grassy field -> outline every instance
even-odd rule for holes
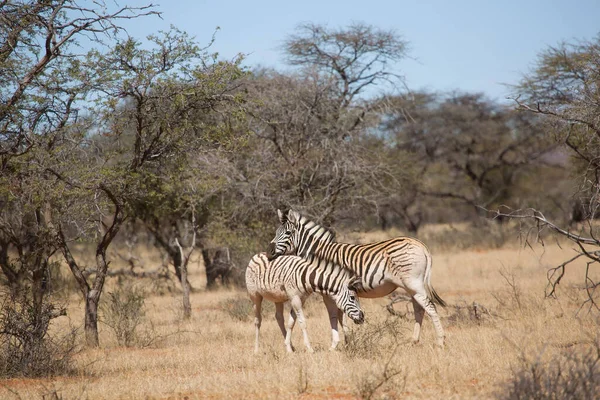
[[[13,379],[0,381],[0,399],[58,398],[107,399],[121,398],[182,399],[189,398],[275,399],[434,398],[490,398],[506,392],[506,383],[523,362],[545,361],[565,352],[584,352],[599,330],[599,321],[583,311],[575,314],[584,297],[582,289],[584,263],[575,264],[567,271],[557,300],[543,298],[547,269],[572,256],[571,247],[554,244],[531,249],[513,245],[491,250],[435,250],[432,283],[449,307],[440,310],[447,337],[446,349],[435,348],[432,322],[425,316],[421,344],[409,344],[413,323],[410,304],[402,301],[394,304],[395,316],[387,310],[388,298],[361,301],[368,321],[362,326],[353,326],[349,343],[333,353],[328,350],[330,335],[326,312],[321,299],[314,295],[306,305],[309,333],[316,352],[309,355],[304,348],[299,327],[294,332],[295,354],[287,355],[273,315],[273,307],[266,306],[262,330],[262,353],[253,355],[254,329],[250,302],[243,290],[222,289],[208,292],[200,290],[192,295],[193,315],[191,321],[182,323],[179,294],[158,288],[150,282],[139,283],[147,292],[144,321],[138,330],[138,347],[120,347],[108,326],[100,324],[101,350],[80,350],[75,357],[75,370],[73,375],[49,379]],[[68,316],[57,319],[52,329],[55,336],[73,326],[81,328],[83,320],[81,298],[74,294],[68,298]],[[390,236],[389,232],[345,235],[347,240],[368,241]],[[203,287],[203,271],[199,264],[193,263],[190,273],[193,287]],[[151,265],[158,255],[146,254],[146,264]],[[117,284],[113,277],[108,292]],[[473,302],[480,306],[474,315]]]

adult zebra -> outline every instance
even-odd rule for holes
[[[302,306],[309,295],[315,292],[322,294],[329,312],[337,313],[338,309],[343,310],[356,324],[364,323],[364,314],[360,308],[357,297],[357,291],[361,289],[361,279],[357,277],[349,270],[327,262],[318,261],[311,262],[296,256],[282,256],[270,262],[266,254],[260,253],[253,256],[246,270],[246,286],[250,297],[254,304],[255,320],[255,352],[259,352],[259,335],[262,319],[262,300],[266,299],[275,303],[276,309],[276,319],[284,337],[287,351],[292,353],[291,336],[293,327],[297,318],[303,333],[304,342],[309,352],[313,352],[308,336]],[[283,304],[290,299],[292,307],[286,330],[283,319]],[[332,350],[336,347],[340,337],[332,324]]]
[[[422,242],[412,238],[400,237],[380,242],[361,245],[334,242],[335,234],[293,210],[283,213],[278,209],[280,224],[274,238],[269,245],[268,256],[272,260],[283,254],[294,254],[313,262],[317,260],[325,260],[353,270],[362,280],[363,289],[358,292],[359,297],[372,298],[382,297],[391,293],[399,286],[411,294],[415,317],[413,339],[415,343],[419,341],[424,311],[428,314],[432,320],[436,333],[438,346],[444,347],[444,332],[434,303],[444,306],[446,305],[430,284],[432,259],[430,252]],[[336,317],[330,312],[330,319]]]

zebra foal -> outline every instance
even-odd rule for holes
[[[361,288],[361,280],[353,275],[351,271],[327,262],[311,262],[295,256],[283,256],[269,262],[266,253],[260,253],[253,256],[246,270],[246,285],[250,298],[254,304],[255,322],[255,353],[259,352],[259,335],[262,319],[262,303],[263,299],[274,302],[276,307],[276,320],[285,339],[284,343],[288,352],[292,352],[291,333],[297,319],[302,330],[305,346],[309,352],[313,352],[307,333],[306,323],[302,307],[308,296],[314,292],[322,294],[328,309],[343,310],[356,324],[364,323],[364,314],[360,308],[356,292]],[[283,309],[284,303],[289,300],[291,304],[290,316],[287,323],[287,328],[284,324]],[[340,338],[333,333],[332,348],[336,346]]]
[[[434,290],[430,282],[431,275],[432,257],[425,244],[413,238],[399,237],[380,242],[360,245],[334,242],[335,234],[326,228],[306,218],[292,209],[285,213],[278,210],[278,215],[281,223],[274,238],[269,245],[268,254],[270,260],[275,260],[283,254],[294,254],[302,257],[311,262],[324,261],[331,262],[352,270],[362,279],[362,288],[358,293],[359,297],[374,298],[386,296],[399,287],[403,288],[411,295],[415,318],[413,337],[415,343],[419,341],[423,317],[426,312],[432,320],[436,333],[438,346],[443,347],[445,336],[435,304],[445,306],[445,303]],[[334,317],[330,310],[330,319]]]

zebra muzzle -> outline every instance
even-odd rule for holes
[[[361,311],[358,316],[358,317],[353,319],[354,323],[356,324],[360,324],[364,323],[364,313]]]
[[[274,243],[269,243],[267,250],[267,257],[269,261],[273,260],[276,256],[275,251],[276,253],[276,247]]]

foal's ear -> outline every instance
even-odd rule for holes
[[[285,212],[283,212],[279,209],[277,209],[277,212],[279,220],[281,224],[285,223],[287,220],[287,216]]]
[[[348,285],[348,289],[358,292],[363,291],[364,287],[363,286],[362,280],[359,276],[355,276],[349,281]]]

